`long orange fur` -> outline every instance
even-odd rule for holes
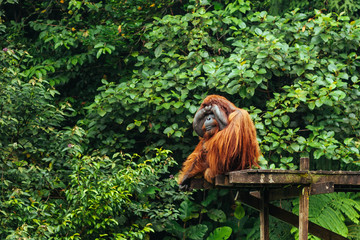
[[[208,182],[212,182],[213,178],[218,175],[231,171],[246,169],[255,166],[259,166],[257,162],[260,156],[260,151],[256,136],[256,130],[248,112],[245,110],[238,108],[224,97],[216,95],[209,95],[204,100],[199,109],[199,110],[210,105],[217,105],[228,117],[228,124],[223,130],[219,131],[218,127],[210,132],[206,132],[193,152],[188,157],[184,163],[179,177],[179,184],[192,177],[199,175],[203,175]]]

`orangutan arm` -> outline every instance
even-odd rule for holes
[[[188,180],[193,177],[199,174],[204,172],[207,167],[207,165],[205,157],[205,153],[203,153],[202,149],[202,145],[203,141],[200,141],[196,148],[195,149],[192,154],[189,155],[187,159],[183,164],[183,166],[179,176],[178,183],[181,185],[187,185]]]

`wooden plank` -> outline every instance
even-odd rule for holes
[[[310,195],[314,195],[321,194],[331,193],[335,191],[334,184],[333,182],[326,182],[322,183],[315,183],[310,185]]]
[[[279,174],[290,173],[288,174],[297,173],[307,173],[307,171],[294,170],[290,170],[272,169],[247,169],[243,170],[233,171],[234,172],[239,172],[237,171],[243,172],[247,172],[245,173],[251,174],[266,173]]]
[[[332,182],[336,185],[353,186],[360,186],[360,172],[350,172],[351,174],[339,171],[335,172],[323,171],[318,172],[316,171],[288,171],[284,170],[272,171],[262,171],[258,170],[254,171],[246,171],[242,170],[238,171],[229,172],[229,183],[237,185],[252,184],[270,185],[277,184],[302,184],[304,185],[314,183],[319,183]]]
[[[282,221],[292,225],[299,228],[299,217],[296,215],[283,209],[273,205],[269,204],[268,206],[270,215]],[[340,235],[309,221],[308,226],[309,233],[322,239],[331,240],[346,240],[348,239]],[[256,197],[252,196],[247,192],[240,191],[238,195],[238,200],[251,207],[259,211],[260,209],[260,199]]]
[[[246,172],[249,174],[267,173],[278,174],[285,174],[283,173],[295,174],[300,173],[300,174],[309,172],[315,174],[334,175],[359,175],[360,173],[360,171],[345,171],[339,170],[341,171],[320,170],[305,171],[299,170],[290,170],[272,169],[247,169],[243,170],[237,170],[242,172]],[[236,172],[238,171],[234,171],[232,172]]]
[[[276,200],[293,198],[298,197],[300,194],[301,190],[302,189],[297,186],[287,186],[289,187],[278,188],[272,189],[268,191],[268,197],[269,201],[273,201]],[[253,196],[260,198],[260,191],[253,191],[249,193]]]
[[[271,201],[283,199],[287,199],[299,197],[300,193],[301,195],[302,188],[301,184],[296,186],[283,186],[285,187],[271,189],[269,192],[269,201]],[[310,185],[310,190],[309,194],[311,195],[324,194],[335,192],[334,183],[316,183]],[[260,192],[258,191],[252,191],[249,193],[253,196],[260,198]]]
[[[299,240],[307,240],[308,238],[308,226],[309,206],[309,186],[304,186],[302,189],[299,199]],[[301,158],[300,161],[300,171],[309,170],[309,158]]]
[[[294,186],[284,186],[280,188],[273,188],[268,192],[269,196],[269,201],[273,201],[276,200],[294,198],[298,197],[301,193],[302,189],[302,185],[298,185]],[[335,192],[334,183],[316,183],[310,185],[310,190],[309,194],[311,195],[324,194]],[[252,191],[249,193],[253,196],[260,198],[260,192],[258,191]]]
[[[264,190],[260,192],[260,240],[269,240],[269,210],[268,206],[269,202],[268,198],[268,194],[267,190]]]
[[[317,170],[315,171],[310,171],[310,173],[314,174],[331,175],[360,175],[360,171],[337,171],[321,170]]]
[[[215,181],[215,185],[218,186],[230,187],[234,184],[229,183],[229,179],[228,175],[224,174],[225,175],[220,175],[216,176]]]
[[[325,173],[315,173],[311,171],[310,172],[311,177],[313,183],[328,182],[333,182],[335,186],[336,185],[347,185],[352,186],[360,185],[360,172],[357,173],[359,174],[351,174],[349,175],[337,172],[338,173],[331,173],[333,174]]]
[[[308,173],[284,173],[260,172],[257,174],[250,173],[245,171],[235,171],[233,172],[229,172],[229,183],[234,184],[268,184],[266,185],[273,184],[311,184],[311,179],[307,179]]]

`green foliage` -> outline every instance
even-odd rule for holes
[[[233,202],[218,202],[218,199],[221,197],[230,199],[230,195],[228,190],[214,190],[207,192],[200,204],[194,201],[186,200],[180,204],[179,213],[179,217],[183,223],[182,227],[178,222],[174,221],[169,222],[166,226],[167,227],[166,231],[180,239],[227,239],[231,236],[239,236],[242,234],[239,227],[242,223],[241,220],[245,214],[234,217],[233,214],[233,210],[228,209]],[[239,202],[236,207],[240,208]]]
[[[153,17],[163,13],[172,5],[172,1],[165,0],[157,1],[153,4],[143,0],[130,1],[90,1],[60,0],[62,1],[50,1],[32,2],[26,1],[11,8],[4,14],[4,18],[8,20],[6,25],[1,23],[0,28],[7,28],[3,38],[2,48],[8,45],[26,49],[37,61],[43,65],[51,66],[54,70],[52,74],[49,74],[48,81],[51,86],[58,86],[65,94],[79,110],[89,101],[93,100],[94,95],[102,77],[111,77],[129,74],[128,65],[134,64],[126,57],[132,52],[138,49],[144,30],[144,24],[151,21]],[[8,6],[18,1],[5,1],[4,5]],[[25,14],[21,21],[17,18]],[[83,89],[78,91],[75,89]]]
[[[309,154],[317,161],[312,161],[315,168],[330,169],[357,169],[359,154],[358,116],[359,102],[359,82],[357,66],[359,64],[356,52],[359,33],[359,22],[340,16],[336,17],[316,11],[311,16],[294,11],[282,18],[271,16],[264,12],[253,12],[244,17],[242,13],[248,11],[233,5],[223,10],[206,11],[204,5],[189,6],[189,13],[184,15],[166,16],[147,26],[146,42],[145,47],[149,50],[144,54],[136,53],[137,63],[132,78],[120,84],[104,81],[104,87],[98,88],[101,92],[89,108],[89,122],[101,122],[98,126],[91,125],[90,135],[101,136],[101,140],[108,143],[111,138],[128,138],[123,145],[116,140],[110,145],[112,149],[124,147],[133,149],[137,142],[148,142],[157,147],[164,145],[173,150],[181,150],[187,154],[188,150],[183,144],[191,141],[189,135],[193,115],[202,98],[209,93],[221,93],[227,96],[238,105],[249,109],[256,123],[265,159],[271,168],[296,169],[299,156]],[[239,6],[248,6],[247,2]],[[139,139],[139,132],[144,136]],[[325,111],[330,115],[322,115]]]
[[[350,221],[350,222],[359,225],[360,209],[360,203],[351,198],[351,194],[341,193],[333,193],[331,194],[316,195],[310,197],[309,208],[309,220],[341,235],[347,237],[349,232],[348,233],[348,228],[345,223]],[[295,205],[293,212],[298,214],[299,208],[299,203],[297,199],[294,203]],[[297,229],[293,228],[292,232],[298,233]]]
[[[2,171],[1,183],[0,224],[0,237],[10,239],[16,238],[47,239],[53,238],[76,239],[144,239],[155,229],[160,232],[167,221],[177,219],[179,214],[175,203],[186,198],[185,194],[176,191],[177,184],[173,176],[168,174],[170,168],[176,163],[169,155],[169,151],[160,149],[149,152],[144,156],[116,153],[110,158],[95,151],[93,156],[85,154],[86,142],[84,130],[78,127],[61,129],[60,126],[73,110],[66,104],[55,106],[52,102],[57,91],[44,79],[48,76],[44,70],[40,76],[35,69],[43,69],[33,64],[32,57],[27,52],[5,49],[1,53],[1,68],[3,72],[0,83],[1,99],[0,134],[1,160],[0,164]]]
[[[228,239],[230,236],[232,232],[232,228],[225,226],[217,228],[211,233],[207,239],[208,240],[215,240]]]
[[[64,203],[61,199],[63,195],[62,191],[66,186],[68,167],[64,162],[68,155],[63,150],[70,144],[80,143],[81,139],[81,130],[75,128],[62,131],[58,128],[63,122],[67,112],[72,110],[65,105],[55,106],[52,102],[57,91],[50,87],[44,77],[46,70],[41,71],[41,75],[34,69],[44,69],[33,64],[32,57],[27,52],[10,49],[4,49],[0,53],[0,67],[2,71],[0,78],[0,100],[1,104],[0,121],[0,160],[1,175],[0,228],[0,238],[4,239],[9,236],[9,239],[33,236],[41,238],[49,237],[55,228],[47,222],[56,223],[62,210],[56,207]],[[50,198],[55,200],[49,202]]]
[[[92,135],[97,136],[101,133],[103,139],[107,141],[112,136],[119,138],[128,137],[125,145],[115,142],[109,150],[124,147],[132,149],[140,142],[148,142],[150,146],[167,146],[175,151],[180,149],[185,157],[189,151],[183,144],[191,141],[189,134],[193,115],[202,98],[209,93],[221,93],[227,96],[237,105],[249,109],[256,123],[264,157],[263,162],[271,168],[296,169],[300,156],[310,155],[313,169],[359,169],[359,126],[358,122],[359,100],[358,59],[356,53],[359,34],[359,23],[341,15],[324,14],[319,11],[305,14],[294,11],[287,14],[282,18],[269,15],[265,12],[249,12],[249,3],[244,2],[230,5],[223,9],[208,11],[200,4],[188,5],[188,12],[183,15],[168,15],[147,25],[148,34],[144,35],[146,52],[132,54],[137,59],[136,68],[131,79],[120,84],[104,81],[104,87],[98,88],[101,92],[90,107],[88,117],[103,124],[91,128]],[[178,225],[179,236],[185,232]],[[103,134],[103,129],[109,129],[108,135]],[[144,137],[136,138],[140,132]]]
[[[360,234],[360,226],[359,224],[355,225],[356,224],[352,225],[351,225],[348,227],[349,231],[348,238],[355,240],[358,240],[360,237],[359,238]]]
[[[135,155],[116,153],[110,158],[106,156],[86,156],[73,159],[71,164],[72,168],[71,181],[65,193],[68,205],[67,212],[60,227],[71,236],[81,239],[106,239],[112,235],[112,239],[143,239],[155,228],[159,228],[169,220],[176,219],[179,212],[175,207],[173,200],[184,198],[183,194],[175,192],[173,188],[176,183],[172,177],[160,181],[160,175],[168,173],[168,169],[176,162],[168,156],[169,151],[158,149],[154,154],[150,152],[146,158]]]
[[[344,13],[348,16],[352,17],[353,19],[357,19],[359,15],[359,0],[338,0],[326,1],[300,0],[302,1],[295,0],[291,0],[287,1],[283,0],[266,0],[264,1],[253,1],[253,3],[257,9],[267,10],[270,14],[275,15],[282,15],[289,11],[300,8],[301,12],[311,11],[315,9],[320,9],[325,12],[334,12],[338,14],[344,14]]]
[[[211,190],[201,197],[196,194],[178,192],[175,162],[181,163],[198,141],[192,130],[193,116],[203,98],[209,94],[221,94],[240,107],[248,110],[255,122],[262,154],[261,165],[266,168],[297,169],[300,156],[311,157],[311,169],[342,170],[359,170],[360,144],[359,58],[357,52],[360,36],[357,1],[194,1],[90,1],[8,1],[1,1],[0,20],[0,139],[1,196],[0,207],[0,238],[63,239],[197,239],[258,238],[257,214],[234,201],[231,191]],[[312,220],[326,227],[330,227],[347,237],[356,239],[359,228],[359,198],[353,194],[333,194],[313,197],[310,204]],[[271,238],[290,238],[289,226],[271,219]]]

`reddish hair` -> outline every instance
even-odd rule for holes
[[[216,175],[223,174],[230,171],[245,169],[254,166],[260,167],[257,162],[260,156],[259,146],[257,140],[255,127],[250,117],[249,113],[245,110],[238,108],[224,97],[216,95],[211,95],[206,97],[201,105],[199,110],[208,106],[217,105],[221,111],[225,113],[228,118],[229,123],[225,128],[220,131],[218,126],[209,132],[205,132],[204,137],[200,138],[200,142],[184,163],[179,178],[179,183],[183,184],[185,180],[199,174],[203,174],[206,180],[211,182]]]

